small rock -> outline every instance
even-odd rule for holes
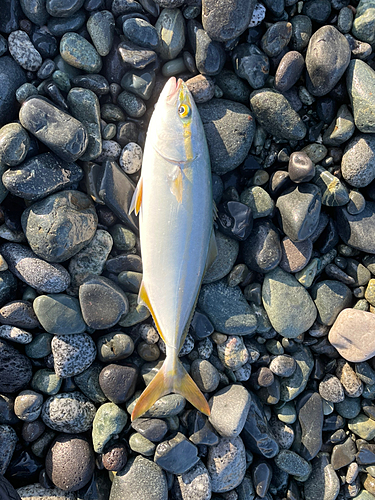
[[[28,422],[32,422],[36,420],[39,416],[41,412],[43,401],[43,397],[42,395],[30,390],[24,390],[19,393],[14,402],[14,411],[18,418],[23,421]]]
[[[127,422],[128,418],[126,412],[114,403],[105,403],[99,407],[95,415],[92,426],[92,438],[94,450],[97,453],[102,453],[107,443],[114,437],[121,433]]]
[[[118,404],[123,403],[131,397],[134,393],[138,375],[138,371],[135,366],[123,366],[115,364],[109,364],[101,372],[99,378],[100,387],[108,399],[114,403]]]
[[[340,490],[340,481],[330,462],[328,454],[320,453],[314,460],[312,463],[312,472],[307,480],[304,484],[304,492],[306,500],[335,500],[337,497]]]
[[[167,471],[174,474],[182,474],[188,471],[197,463],[199,459],[197,455],[198,450],[191,442],[187,440],[183,434],[177,433],[175,437],[167,441],[162,442],[156,447],[154,459],[155,463]]]
[[[243,256],[245,264],[252,270],[256,272],[265,273],[271,271],[279,264],[281,257],[281,248],[278,233],[275,226],[269,220],[258,220],[260,221],[255,221],[252,232],[243,245]]]
[[[244,427],[250,406],[251,400],[251,395],[242,385],[230,385],[220,390],[212,396],[209,402],[211,413],[209,421],[221,436],[229,438],[233,438],[239,435]]]
[[[173,486],[173,492],[177,500],[211,500],[211,480],[208,472],[205,466],[200,459],[195,466],[187,472],[176,476]]]
[[[86,326],[83,320],[78,301],[77,299],[64,294],[51,294],[47,295],[41,295],[36,298],[33,303],[35,314],[45,330],[49,333],[58,335],[73,334],[79,334],[85,332]]]
[[[1,424],[0,427],[0,474],[3,475],[7,470],[13,455],[16,445],[18,438],[16,433],[12,427],[8,425]]]
[[[42,408],[42,420],[48,427],[56,431],[71,434],[85,432],[90,429],[96,412],[95,406],[80,392],[75,391],[67,393],[60,393],[47,399]]]
[[[363,134],[358,134],[349,142],[345,149],[341,164],[341,169],[343,177],[351,186],[359,188],[369,185],[375,177],[375,139],[373,135]]]
[[[82,333],[84,334],[64,335],[54,336],[51,344],[54,361],[54,368],[57,375],[61,378],[73,377],[84,371],[91,365],[95,358],[96,354],[96,349],[95,344],[89,335]]]
[[[319,392],[322,398],[330,402],[339,403],[343,401],[345,397],[344,391],[341,383],[338,378],[331,374],[327,374],[324,378],[319,385]]]
[[[84,38],[76,33],[72,32],[69,32],[64,34],[60,42],[60,53],[63,59],[69,64],[74,67],[89,73],[97,73],[101,70],[102,64],[101,58],[93,45]]]
[[[0,340],[0,393],[14,393],[27,386],[31,379],[32,375],[32,366],[30,360],[11,345],[4,340]]]
[[[8,45],[9,51],[12,56],[17,63],[24,69],[28,71],[37,71],[40,67],[42,63],[42,58],[39,52],[35,48],[26,32],[20,30],[16,30],[11,32],[8,38]]]
[[[256,2],[255,0],[246,1],[240,0],[231,0],[228,2],[222,2],[218,3],[211,0],[204,0],[202,6],[202,22],[204,28],[212,39],[221,42],[234,39],[243,33],[248,27],[252,17]]]
[[[296,453],[290,450],[281,450],[275,458],[275,462],[277,467],[291,475],[297,476],[301,478],[309,475],[312,469],[311,465],[309,463]]]

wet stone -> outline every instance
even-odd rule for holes
[[[3,175],[3,182],[6,188],[13,194],[27,200],[34,201],[41,199],[59,190],[73,186],[82,179],[83,174],[81,168],[74,163],[64,161],[50,152],[43,153],[23,162],[17,169],[9,169]]]
[[[79,334],[84,332],[86,328],[86,325],[83,320],[78,301],[77,299],[64,294],[51,294],[47,295],[41,295],[35,299],[33,305],[36,316],[41,323],[43,327],[47,332],[59,335],[72,334]]]
[[[48,147],[58,156],[62,159],[68,162],[74,161],[83,155],[87,147],[88,142],[88,138],[86,130],[82,124],[44,98],[40,97],[31,97],[22,105],[19,117],[21,124],[39,140]],[[53,127],[49,126],[51,123],[55,123]]]
[[[197,463],[199,459],[197,455],[198,449],[191,442],[187,440],[183,434],[178,433],[175,437],[167,441],[162,442],[156,446],[154,462],[165,470],[174,474],[181,474],[188,471]]]
[[[74,67],[90,73],[95,73],[99,72],[102,66],[102,62],[100,56],[92,44],[75,32],[64,33],[60,43],[60,53],[63,59],[69,64]]]
[[[36,254],[49,262],[62,262],[73,256],[91,241],[95,233],[97,224],[97,217],[93,203],[84,193],[72,190],[59,192],[35,203],[24,211],[22,218],[22,223],[25,234],[32,249]],[[59,231],[51,231],[52,227],[62,229]],[[44,214],[48,212],[48,218]]]
[[[233,335],[248,335],[255,331],[257,323],[255,316],[243,295],[239,287],[229,287],[224,280],[223,280],[203,286],[198,301],[199,308],[207,315],[218,332]]]
[[[8,38],[8,48],[10,53],[16,62],[24,69],[28,71],[37,71],[40,67],[42,63],[42,58],[38,51],[35,48],[30,40],[28,34],[21,30],[17,30],[11,32]]]
[[[346,69],[350,61],[350,50],[349,45],[346,39],[337,29],[332,26],[327,25],[322,27],[314,33],[310,40],[306,55],[307,85],[309,92],[316,96],[322,96],[328,94],[339,81]]]
[[[96,354],[95,344],[89,335],[85,334],[77,334],[73,335],[64,335],[54,336],[51,345],[54,358],[54,369],[56,374],[61,378],[73,377],[84,371],[91,365],[95,358]]]
[[[249,44],[245,43],[237,46],[234,50],[232,56],[233,65],[237,76],[248,81],[249,85],[254,89],[259,89],[265,86],[266,81],[269,74],[269,58],[254,44]],[[232,97],[228,95],[227,98]],[[247,98],[246,103],[247,105],[248,100]]]
[[[121,432],[125,426],[128,420],[126,412],[114,403],[105,403],[98,408],[93,421],[92,438],[94,451],[97,453],[102,453],[107,443]]]
[[[56,438],[48,452],[46,458],[46,471],[48,476],[57,487],[68,491],[76,491],[86,485],[90,480],[94,471],[95,465],[95,460],[91,445],[87,439],[77,435],[61,435]]]
[[[71,434],[85,432],[90,429],[96,412],[95,406],[83,395],[79,392],[62,393],[48,398],[45,402],[42,409],[42,420],[48,427],[56,431]]]
[[[250,105],[256,119],[265,130],[275,136],[281,139],[294,140],[300,140],[304,138],[306,134],[306,128],[299,116],[293,109],[285,97],[277,91],[264,89],[253,92],[250,96]]]

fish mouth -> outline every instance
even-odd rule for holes
[[[166,99],[168,104],[175,104],[178,94],[182,87],[184,82],[180,77],[178,80],[174,77],[171,77],[168,81],[166,85],[167,89],[167,99]]]

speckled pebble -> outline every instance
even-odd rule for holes
[[[64,335],[54,336],[51,345],[54,358],[54,368],[57,375],[61,378],[73,377],[84,371],[91,365],[95,358],[96,354],[96,347],[94,342],[89,335],[82,333],[83,334],[69,335]]]

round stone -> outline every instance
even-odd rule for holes
[[[218,255],[203,277],[203,283],[212,283],[226,276],[231,270],[237,258],[239,249],[239,243],[233,239],[219,231],[215,231],[215,238],[218,251]]]
[[[48,295],[41,295],[36,298],[33,303],[35,314],[45,330],[49,333],[58,335],[83,333],[87,327],[83,320],[78,300],[65,294],[50,294]]]
[[[290,450],[281,450],[279,454],[275,458],[275,462],[277,467],[291,475],[297,476],[302,478],[308,475],[311,471],[311,467],[310,463],[305,460],[300,456],[296,453]]]
[[[15,393],[27,386],[31,379],[32,375],[32,366],[30,360],[11,345],[4,340],[0,340],[0,393]]]
[[[307,154],[303,151],[299,151],[291,153],[289,161],[288,166],[288,171],[290,179],[295,183],[306,182],[310,181],[315,175],[315,170],[314,165],[312,161]]]
[[[117,404],[123,403],[131,397],[134,393],[137,380],[138,372],[135,366],[125,366],[114,364],[109,364],[101,372],[99,378],[100,386],[107,398],[111,401]]]
[[[207,360],[197,359],[192,362],[191,368],[191,375],[198,387],[202,392],[211,392],[217,389],[220,381],[220,377],[217,369]]]
[[[127,450],[125,444],[121,443],[117,443],[112,445],[107,449],[105,453],[102,454],[102,463],[106,470],[113,471],[118,471],[122,470],[125,466],[127,461]]]
[[[141,169],[142,161],[142,148],[138,144],[133,142],[129,142],[122,150],[119,160],[119,163],[123,170],[128,174],[133,174],[137,172]]]
[[[42,395],[30,390],[24,390],[19,393],[15,400],[14,405],[14,411],[17,417],[21,420],[27,422],[32,422],[38,418],[41,412],[43,401],[43,397]]]
[[[133,353],[134,349],[134,344],[132,338],[126,334],[120,331],[115,331],[100,337],[97,341],[98,357],[101,361],[106,362],[110,362],[115,361],[129,357]]]
[[[252,232],[243,245],[243,258],[246,265],[253,271],[261,273],[265,273],[270,271],[276,267],[279,263],[281,258],[281,251],[279,235],[275,226],[269,220],[256,220],[254,224]]]
[[[327,374],[324,378],[319,385],[319,392],[322,398],[323,398],[327,401],[335,403],[339,403],[343,401],[345,397],[344,391],[341,383],[338,378],[331,374]]]
[[[66,393],[61,393],[47,399],[42,408],[42,420],[48,427],[56,431],[71,434],[85,432],[90,429],[96,412],[94,404],[85,396],[77,391]]]
[[[63,35],[60,44],[60,53],[63,59],[69,64],[74,67],[90,73],[97,73],[101,70],[102,64],[101,58],[93,45],[84,38],[76,33],[72,32],[68,32]]]
[[[126,412],[114,403],[105,403],[98,408],[93,422],[92,435],[93,446],[96,453],[102,453],[107,443],[121,432],[127,423],[128,417]]]
[[[358,134],[349,142],[345,149],[341,164],[341,170],[343,177],[351,186],[359,188],[369,185],[375,177],[375,137],[371,134]]]
[[[38,391],[49,396],[54,395],[58,393],[61,387],[62,383],[62,379],[56,375],[54,371],[49,369],[40,369],[35,373],[31,382],[31,387],[36,391]]]
[[[61,378],[73,377],[84,371],[91,365],[95,358],[96,354],[96,350],[95,343],[88,334],[76,334],[74,335],[64,335],[54,336],[51,344],[54,361],[54,369],[56,374]]]
[[[282,256],[279,264],[282,269],[287,272],[291,273],[295,273],[299,271],[305,267],[310,260],[313,248],[313,242],[309,239],[302,242],[294,242],[287,237],[285,237],[281,242]]]
[[[11,167],[19,165],[25,158],[30,145],[30,139],[25,129],[18,123],[10,123],[3,126],[0,130],[0,161],[4,164]]]
[[[26,32],[21,30],[16,30],[11,32],[8,38],[8,45],[9,51],[12,56],[17,63],[24,69],[28,71],[37,71],[42,64],[42,58],[39,52],[35,48]]]
[[[233,438],[241,433],[244,426],[250,408],[251,396],[249,392],[241,385],[231,385],[219,390],[213,395],[209,401],[210,408],[211,412],[209,420],[215,429],[222,437]]]

